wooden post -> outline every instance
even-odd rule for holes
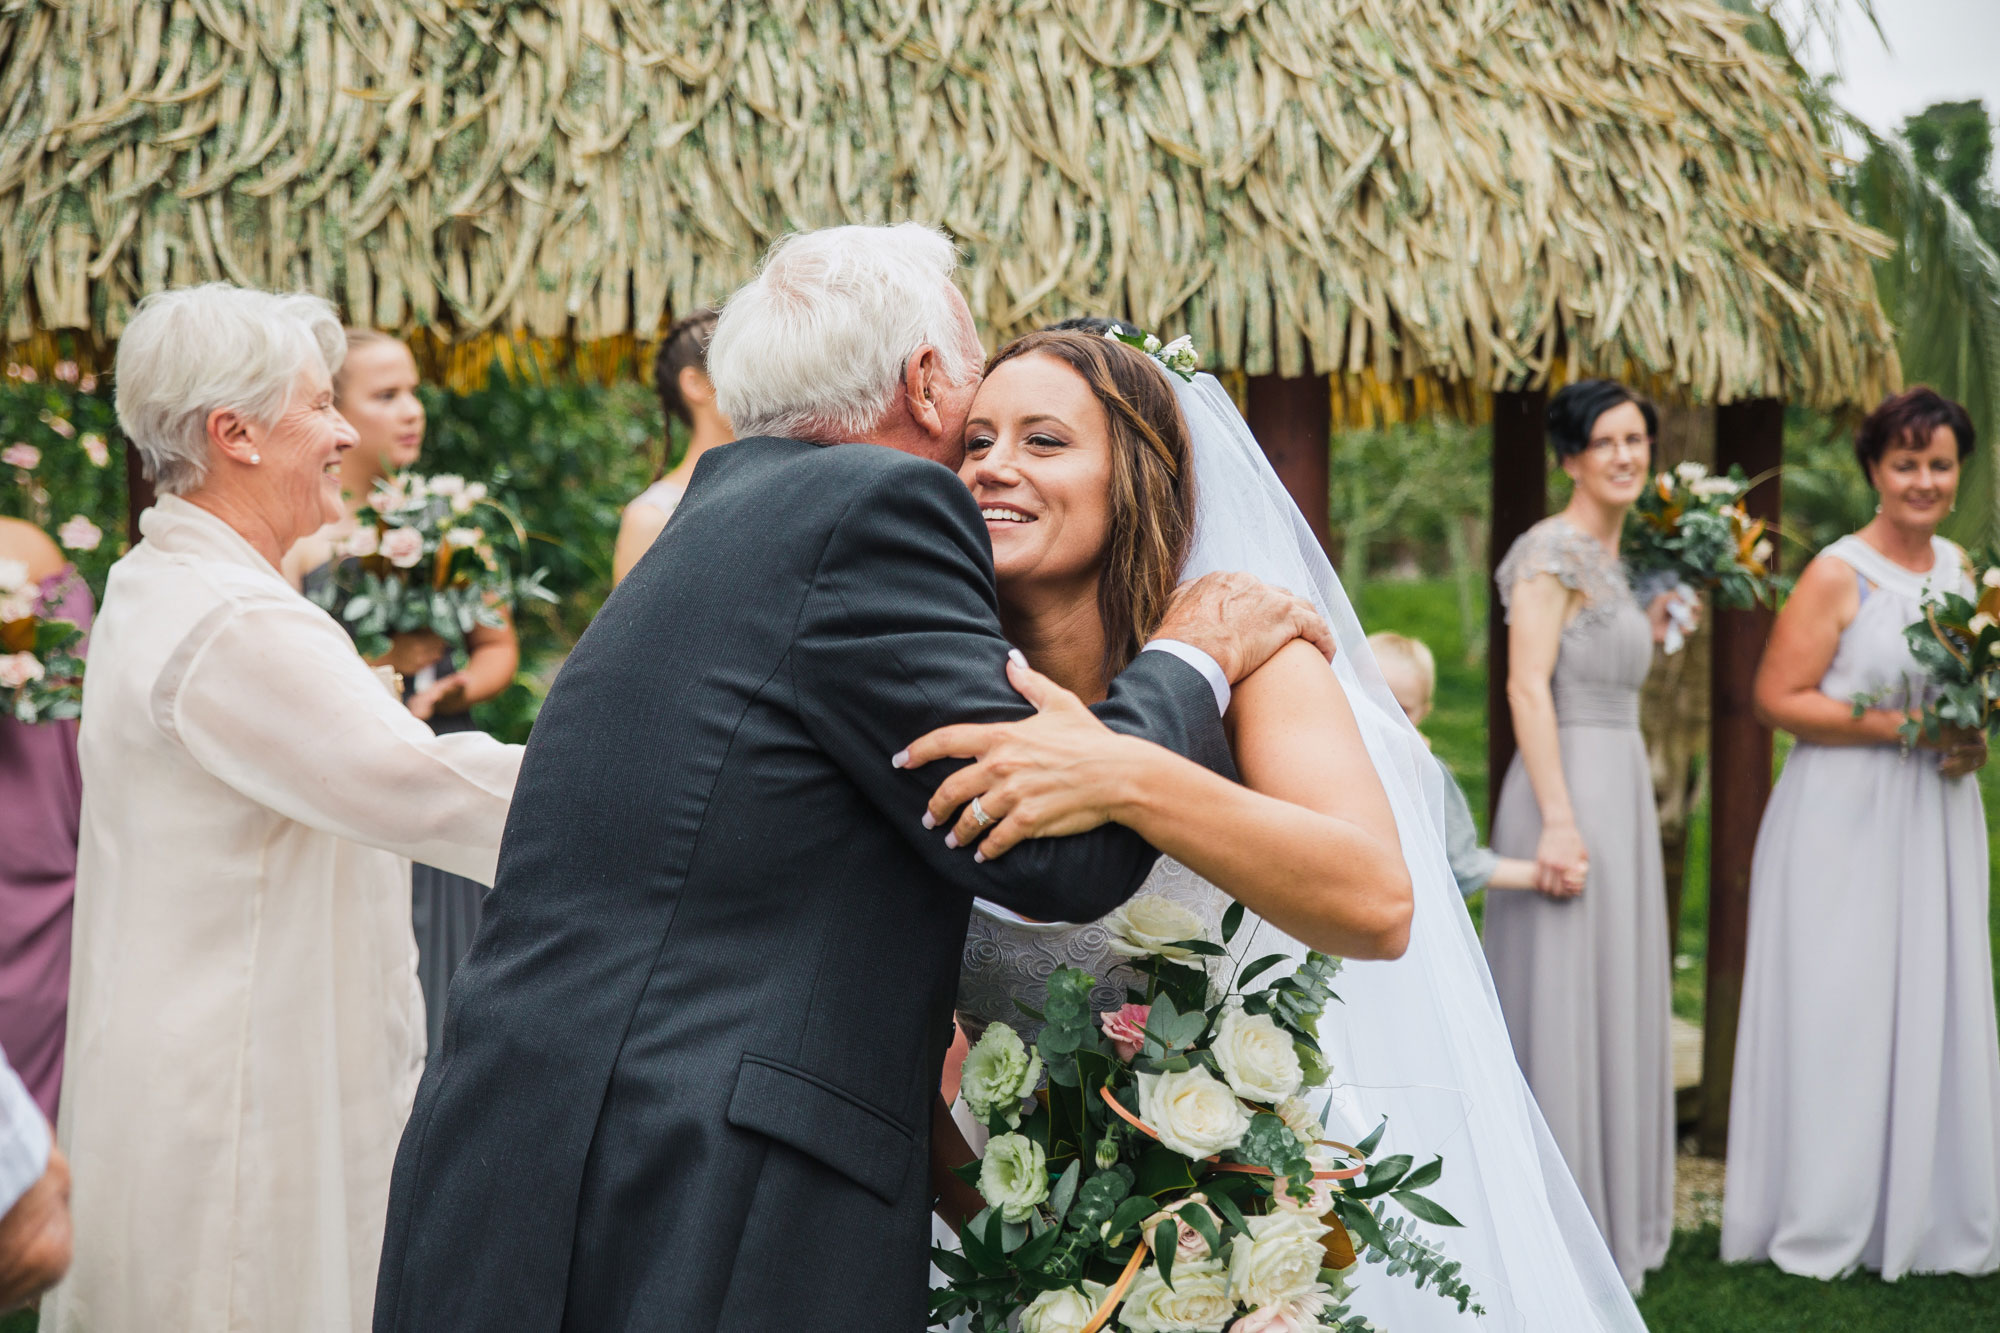
[[[1506,695],[1508,659],[1505,612],[1490,576],[1518,537],[1547,514],[1546,391],[1538,390],[1494,394],[1493,409],[1488,581],[1487,726],[1489,778],[1488,795],[1489,821],[1496,808],[1504,775],[1515,750],[1514,730]]]
[[[128,441],[125,445],[125,466],[127,490],[127,537],[129,545],[136,545],[140,539],[138,520],[141,513],[152,505],[155,498],[153,486],[145,477],[141,460],[137,449]]]
[[[1772,786],[1773,736],[1754,715],[1753,685],[1772,621],[1772,611],[1759,607],[1746,610],[1711,610],[1715,628],[1712,646],[1710,768],[1711,814],[1708,925],[1702,1092],[1698,1137],[1702,1154],[1719,1158],[1726,1153],[1731,1083],[1747,941],[1750,868],[1760,821]],[[1716,424],[1718,470],[1739,464],[1750,477],[1777,470],[1782,460],[1784,405],[1777,399],[1756,399],[1720,407]],[[1744,503],[1751,516],[1777,523],[1781,490],[1775,474],[1750,492]]]
[[[1248,378],[1246,421],[1291,496],[1307,520],[1322,547],[1331,557],[1328,532],[1329,500],[1329,457],[1331,426],[1331,386],[1327,375],[1292,377],[1261,375]]]

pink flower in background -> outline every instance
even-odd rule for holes
[[[1323,1327],[1319,1317],[1329,1303],[1323,1294],[1310,1293],[1291,1302],[1261,1307],[1250,1312],[1231,1326],[1231,1333],[1315,1333]]]
[[[26,470],[33,470],[41,460],[41,452],[37,447],[21,442],[15,442],[0,453],[0,463]]]
[[[97,378],[90,374],[86,374],[81,377],[78,386],[83,393],[90,394],[95,393],[97,386]]]
[[[45,424],[58,435],[65,439],[73,439],[76,434],[75,428],[68,420],[50,413],[44,412],[41,417]]]
[[[102,436],[94,433],[84,433],[78,442],[92,464],[100,468],[107,466],[109,459],[108,445]]]
[[[29,652],[19,652],[9,655],[0,655],[0,688],[17,689],[29,682],[43,678],[45,672],[41,662]]]
[[[423,535],[415,528],[399,527],[391,529],[380,538],[380,552],[390,563],[398,568],[407,569],[416,565],[423,558]]]
[[[55,378],[66,383],[76,383],[79,377],[79,368],[76,362],[68,360],[57,362],[53,371]]]
[[[1099,1019],[1107,1038],[1111,1040],[1121,1059],[1129,1061],[1144,1047],[1145,1027],[1151,1006],[1128,1003],[1115,1011],[1102,1014]]]
[[[1213,1222],[1216,1215],[1203,1204],[1189,1203],[1177,1210],[1175,1218],[1177,1229],[1177,1262],[1196,1262],[1210,1258],[1208,1244],[1201,1232],[1184,1220],[1187,1214],[1198,1211],[1207,1214]],[[1218,1254],[1218,1260],[1227,1256]],[[1219,1224],[1214,1230],[1220,1231]]]
[[[87,552],[97,549],[103,537],[103,531],[82,514],[74,515],[59,528],[57,535],[62,546],[67,549]]]
[[[368,557],[376,554],[379,548],[379,531],[371,525],[357,527],[345,540],[340,547],[343,555],[355,557]]]
[[[21,382],[31,384],[37,382],[38,377],[32,366],[10,364],[7,369],[8,377],[17,379]]]

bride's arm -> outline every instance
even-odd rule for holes
[[[1108,820],[1123,824],[1309,947],[1350,958],[1395,958],[1407,947],[1413,895],[1392,812],[1338,680],[1317,650],[1296,641],[1237,686],[1229,717],[1241,786],[1155,745],[1109,731],[1047,679],[1014,668],[1010,675],[1049,720],[1050,712],[1074,713],[1074,727],[1044,727],[1032,742],[1049,752],[1024,765],[1027,755],[997,746],[939,788],[930,810],[941,822],[975,794],[997,822],[978,854],[995,858],[1024,838],[1064,835]],[[977,832],[970,815],[962,815],[955,836],[968,839]],[[911,751],[929,758],[928,737]]]

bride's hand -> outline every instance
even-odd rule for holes
[[[930,798],[924,826],[941,827],[959,812],[946,842],[953,847],[980,843],[975,859],[994,860],[1025,839],[1074,835],[1113,821],[1150,746],[1109,729],[1069,691],[1030,668],[1018,653],[1010,654],[1009,681],[1037,710],[1036,716],[1013,723],[953,725],[934,730],[912,744],[899,766],[917,768],[944,758],[969,758],[975,762],[949,776]],[[975,799],[989,822],[982,827],[970,807]]]

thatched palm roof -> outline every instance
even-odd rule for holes
[[[323,291],[360,323],[428,330],[449,345],[500,335],[594,341],[652,336],[664,314],[719,299],[746,277],[767,242],[798,227],[915,217],[941,222],[965,244],[964,284],[990,339],[1079,311],[1113,312],[1169,334],[1190,331],[1214,365],[1253,373],[1334,372],[1349,395],[1409,406],[1591,369],[1636,375],[1710,401],[1771,394],[1824,406],[1874,400],[1898,374],[1868,265],[1887,245],[1843,213],[1791,83],[1711,0],[792,0],[643,3],[639,0],[172,0],[15,0],[0,10],[0,328],[13,344],[58,329],[114,337],[142,292],[208,278]]]

